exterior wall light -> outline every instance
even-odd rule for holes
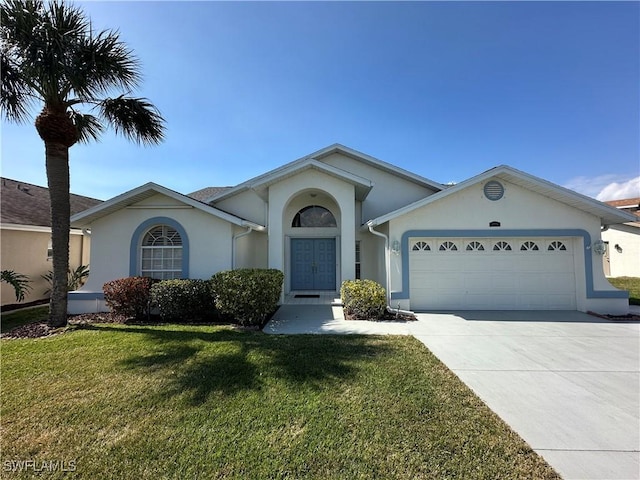
[[[400,243],[398,240],[394,240],[392,244],[391,249],[392,253],[396,254],[396,255],[400,253]]]
[[[604,241],[600,240],[596,240],[593,244],[593,250],[596,254],[600,255],[604,255],[606,253],[607,247],[606,243]]]

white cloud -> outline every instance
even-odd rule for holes
[[[605,201],[640,197],[640,175],[627,181],[619,183],[617,182],[613,182],[604,187],[596,197],[598,200]]]
[[[629,198],[640,197],[640,176],[630,178],[627,176],[612,174],[608,174],[595,177],[587,177],[583,176],[574,178],[568,181],[564,186],[565,187],[588,196],[604,201],[615,200]]]

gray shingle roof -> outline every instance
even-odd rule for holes
[[[0,223],[51,227],[50,213],[50,202],[48,188],[6,178],[0,177]],[[75,214],[101,203],[101,200],[83,196],[70,194],[71,215]]]
[[[187,196],[199,201],[204,202],[209,198],[219,194],[232,188],[233,187],[207,187],[202,189],[201,189],[191,193],[187,194]]]

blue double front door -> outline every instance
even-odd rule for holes
[[[336,245],[335,238],[292,238],[291,243],[291,290],[335,290],[336,284]]]

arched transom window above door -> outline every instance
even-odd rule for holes
[[[337,223],[335,217],[329,210],[324,207],[315,205],[311,205],[303,208],[297,212],[292,221],[292,227],[337,227]]]

